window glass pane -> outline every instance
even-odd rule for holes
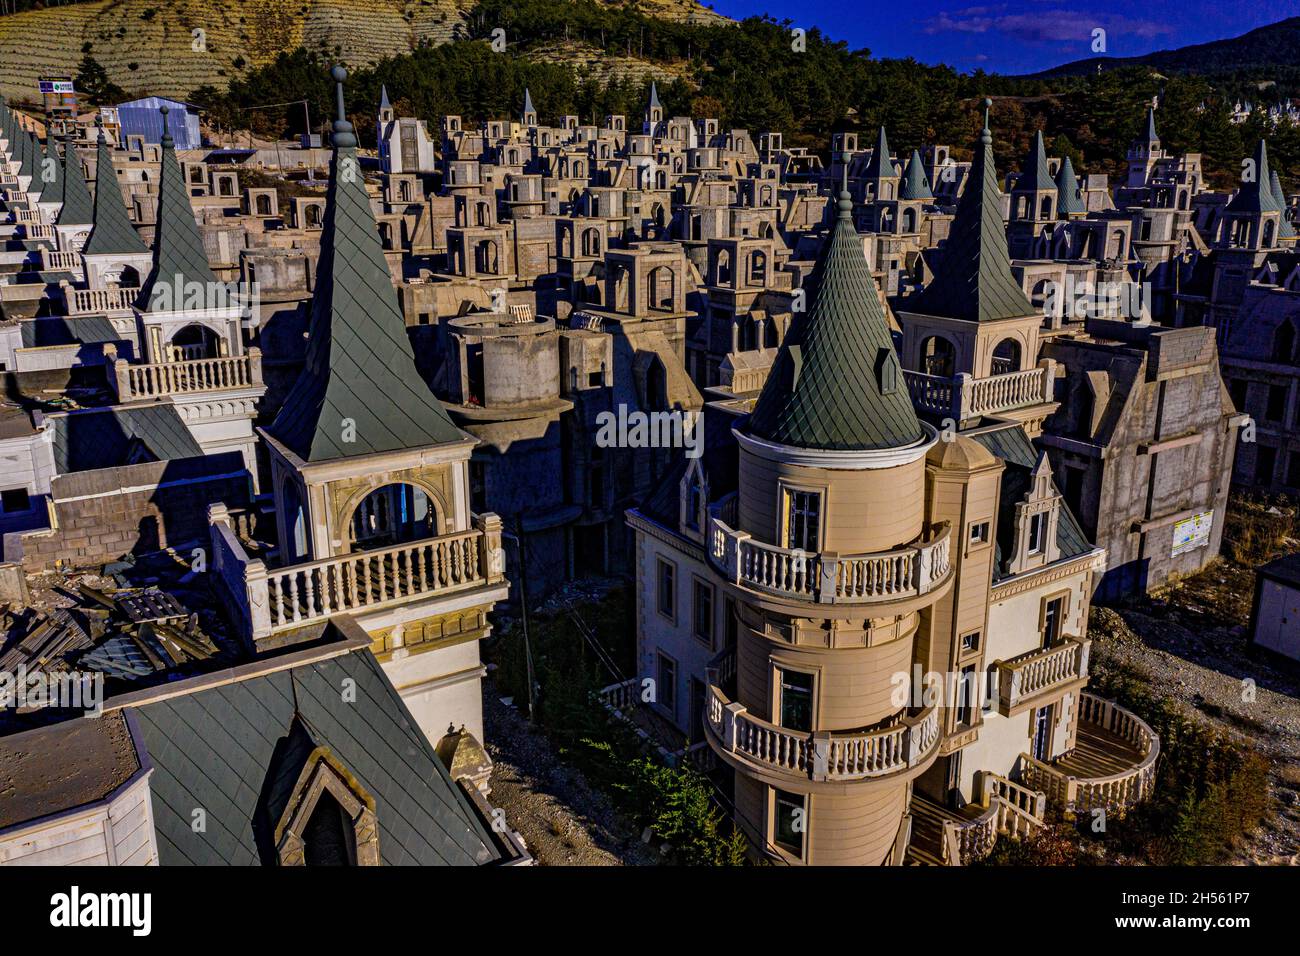
[[[806,827],[806,820],[804,814],[804,798],[799,795],[777,790],[775,796],[775,817],[773,831],[774,842],[783,849],[801,856],[803,852],[803,838]]]
[[[811,731],[813,675],[794,671],[778,670],[780,682],[780,725],[785,728],[800,731]]]

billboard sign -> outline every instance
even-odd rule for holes
[[[72,94],[74,91],[74,82],[69,80],[63,81],[40,80],[39,83],[40,92],[46,94]]]
[[[1192,516],[1176,523],[1173,529],[1172,556],[1176,556],[1208,545],[1213,524],[1213,509]]]

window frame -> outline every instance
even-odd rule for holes
[[[711,650],[714,646],[715,624],[715,590],[710,582],[692,574],[692,604],[691,627],[692,636]],[[699,630],[700,619],[700,599],[702,593],[705,597],[708,605],[707,622],[707,633],[701,634]]]
[[[656,610],[661,616],[670,621],[675,625],[677,621],[677,567],[675,563],[658,554],[656,558],[655,596]],[[664,574],[666,570],[669,576],[669,608],[665,611],[664,604]]]

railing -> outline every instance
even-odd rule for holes
[[[733,530],[715,511],[710,518],[709,552],[713,564],[733,583],[751,589],[794,600],[824,603],[858,604],[888,601],[925,594],[941,584],[950,571],[950,526],[945,521],[928,537],[891,552],[842,556],[831,552],[813,553],[758,542],[745,533]]]
[[[1048,359],[1035,368],[976,379],[965,372],[948,378],[905,369],[904,375],[914,404],[918,409],[962,421],[1052,401],[1055,372],[1055,361]]]
[[[632,678],[601,688],[597,693],[598,701],[611,711],[626,712],[637,705],[641,682],[636,678]]]
[[[44,271],[79,271],[81,266],[81,255],[77,252],[41,249],[42,267]]]
[[[1078,777],[1067,773],[1056,766],[1022,754],[1023,769],[1022,778],[1027,786],[1044,791],[1052,807],[1065,814],[1087,814],[1097,809],[1120,815],[1148,797],[1154,785],[1156,765],[1160,749],[1160,739],[1145,722],[1119,705],[1087,693],[1081,693],[1078,722],[1091,724],[1120,738],[1134,747],[1141,759],[1131,768],[1103,777]]]
[[[997,828],[998,833],[1018,837],[1028,834],[1045,823],[1048,796],[1044,792],[1033,790],[998,774],[983,772],[981,784],[981,804],[996,808]]]
[[[262,384],[261,350],[252,347],[247,355],[147,364],[132,364],[120,360],[114,363],[115,383],[119,402],[126,402],[173,395],[179,395],[258,386]]]
[[[114,288],[112,289],[80,289],[68,290],[71,294],[67,302],[70,315],[102,313],[117,311],[129,311],[141,293],[139,288]]]
[[[1066,639],[1063,643],[1046,649],[1037,649],[1007,661],[995,661],[998,676],[999,710],[1005,715],[1037,695],[1086,677],[1090,652],[1090,640]]]
[[[30,240],[54,240],[56,233],[53,225],[36,223],[28,223],[23,227],[26,238]]]
[[[943,824],[943,840],[941,844],[941,860],[947,865],[968,865],[987,855],[996,843],[998,835],[997,820],[999,807],[992,805],[976,818],[964,820],[944,819]]]
[[[13,210],[14,218],[15,223],[26,225],[41,225],[44,221],[43,215],[39,209],[20,209]]]
[[[269,571],[261,561],[250,560],[233,533],[227,508],[215,506],[209,512],[217,577],[235,607],[244,613],[244,630],[252,640],[328,618],[336,614],[374,611],[413,600],[495,584],[505,580],[500,518],[491,512],[474,516],[474,530],[411,542],[379,550],[356,552]]]
[[[780,727],[749,714],[742,705],[730,701],[716,684],[710,684],[706,720],[723,752],[738,755],[748,762],[770,769],[819,781],[846,781],[879,777],[901,772],[920,763],[936,744],[939,736],[938,710],[931,706],[916,715],[897,719],[884,727],[858,732],[802,732]]]

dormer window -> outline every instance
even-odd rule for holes
[[[1041,512],[1030,517],[1027,549],[1029,554],[1034,555],[1042,553],[1044,546],[1046,525],[1048,516],[1046,512]]]

